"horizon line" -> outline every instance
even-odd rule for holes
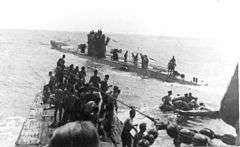
[[[143,33],[134,33],[118,32],[105,32],[105,31],[101,29],[97,29],[96,31],[98,30],[102,30],[104,34],[115,35],[123,35],[140,36],[153,37],[157,37],[174,38],[191,39],[208,39],[215,40],[218,38],[210,37],[203,37],[187,36],[170,35],[162,35],[146,33],[145,34]],[[29,28],[31,29],[23,28],[0,28],[0,30],[17,30],[34,31],[40,31],[57,32],[61,32],[78,33],[88,33],[93,30],[95,31],[94,29],[88,30],[90,31],[74,30],[59,30],[55,29],[57,30],[51,29],[39,29]]]

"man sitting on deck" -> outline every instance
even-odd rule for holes
[[[164,96],[162,99],[163,105],[171,105],[171,103],[170,103],[172,99],[171,94],[172,96],[172,91],[168,91],[168,95]]]

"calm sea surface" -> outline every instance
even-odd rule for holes
[[[110,83],[114,85],[118,85],[122,91],[119,99],[128,104],[136,106],[138,109],[156,118],[164,120],[168,117],[174,117],[170,114],[162,114],[158,108],[161,103],[161,98],[171,89],[174,94],[183,94],[190,91],[209,107],[214,110],[219,109],[221,99],[224,93],[235,67],[236,62],[231,52],[223,48],[222,43],[215,40],[197,39],[182,38],[147,36],[132,35],[107,34],[112,40],[109,45],[109,49],[116,47],[128,50],[132,52],[141,52],[148,55],[157,61],[151,60],[151,63],[162,66],[166,66],[169,59],[174,55],[177,62],[177,70],[186,75],[186,79],[192,79],[193,76],[198,77],[200,82],[204,83],[208,83],[208,86],[185,86],[177,84],[164,83],[155,79],[143,79],[133,73],[127,73],[114,70],[108,66],[92,64],[85,60],[66,53],[66,63],[81,66],[93,66],[99,68],[102,78],[104,74],[110,74]],[[42,87],[48,80],[48,72],[54,69],[56,62],[62,53],[50,49],[49,40],[61,40],[74,45],[86,42],[86,33],[76,32],[33,31],[17,30],[0,30],[0,126],[0,146],[13,146],[23,123],[28,114],[29,108],[36,94],[41,91]],[[190,127],[197,129],[208,127],[220,134],[227,133],[235,135],[234,129],[220,120],[214,120],[207,119],[190,122]],[[172,141],[164,131],[159,131],[159,137],[153,146],[157,146],[161,145],[168,146],[172,146]],[[120,109],[119,114],[120,119],[125,120],[128,115],[128,109],[119,104]],[[135,123],[148,122],[149,128],[152,124],[147,119],[137,114]]]

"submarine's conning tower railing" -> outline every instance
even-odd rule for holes
[[[110,40],[110,38],[105,36],[106,35],[101,33],[103,32],[100,30],[96,31],[98,32],[91,31],[88,35],[88,56],[100,58],[105,58],[106,56],[106,47],[108,43]]]

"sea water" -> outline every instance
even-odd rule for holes
[[[81,59],[73,55],[66,54],[66,63],[80,66],[91,66],[100,70],[101,79],[106,74],[110,74],[110,84],[120,86],[121,92],[119,99],[127,104],[134,106],[139,110],[153,117],[164,121],[174,116],[171,114],[164,114],[158,109],[161,103],[161,97],[167,94],[167,90],[172,90],[174,95],[178,94],[182,95],[188,92],[192,92],[194,96],[198,97],[200,102],[204,102],[207,106],[213,110],[218,110],[220,106],[220,102],[232,75],[236,64],[234,54],[223,48],[224,45],[220,41],[211,39],[188,38],[135,35],[107,34],[111,39],[107,49],[116,48],[123,49],[123,51],[140,52],[147,55],[151,58],[150,63],[165,67],[172,56],[175,56],[177,65],[176,70],[186,75],[186,79],[192,80],[192,77],[197,77],[200,83],[206,86],[191,86],[162,82],[156,79],[142,78],[135,73],[122,72],[115,70],[108,66],[91,63],[85,59]],[[87,43],[86,32],[70,32],[15,30],[0,30],[0,127],[0,145],[13,147],[23,123],[28,114],[29,108],[36,94],[42,90],[43,85],[48,82],[48,72],[56,67],[56,62],[63,54],[50,48],[49,40],[60,40],[75,46],[80,43]],[[188,126],[198,130],[202,128],[207,127],[220,134],[226,133],[235,135],[234,129],[219,119],[204,119],[190,122]],[[168,137],[165,131],[159,131],[159,136],[153,146],[172,146],[172,139]],[[127,118],[129,109],[119,103],[119,109],[118,116],[123,121]],[[136,115],[135,123],[147,122],[149,128],[152,125],[148,119],[138,114]],[[92,74],[90,69],[88,75]]]

